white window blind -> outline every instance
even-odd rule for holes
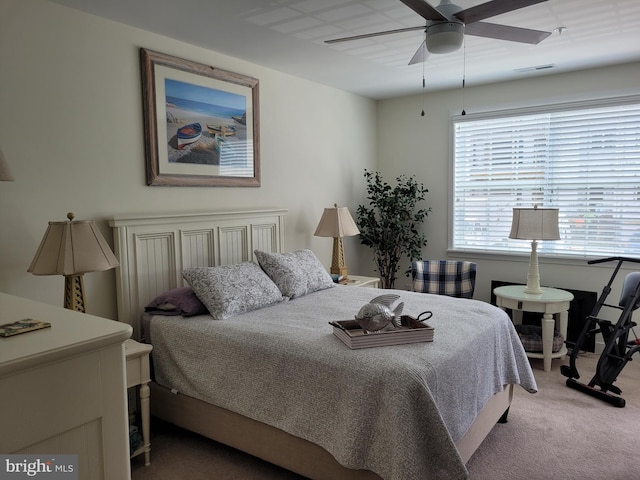
[[[573,104],[526,111],[459,116],[452,118],[453,149],[452,228],[449,247],[455,250],[490,252],[530,252],[530,242],[508,239],[513,207],[530,207],[534,205],[559,208],[559,223],[561,240],[540,242],[538,250],[543,255],[594,257],[640,255],[640,96],[614,101]]]

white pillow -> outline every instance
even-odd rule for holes
[[[207,308],[214,319],[221,320],[228,318],[234,315],[254,310],[286,300],[282,295],[279,289],[257,264],[253,262],[246,262],[238,264],[212,267],[196,267],[183,271],[183,276],[192,288],[197,296]]]
[[[288,253],[272,253],[255,250],[254,252],[259,263],[262,268],[278,287],[283,295],[292,299],[303,295],[336,286],[331,277],[312,251],[308,249],[304,249]]]

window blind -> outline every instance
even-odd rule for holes
[[[450,249],[486,252],[530,252],[530,242],[509,238],[513,207],[558,207],[561,240],[540,242],[538,249],[540,254],[563,256],[640,256],[640,96],[613,101],[569,104],[549,108],[452,117],[453,146],[452,203],[453,219],[450,237]]]

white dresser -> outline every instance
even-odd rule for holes
[[[0,453],[49,454],[78,454],[78,471],[80,480],[130,480],[129,445],[124,346],[132,331],[129,325],[5,294],[0,293],[0,325],[27,318],[49,322],[52,327],[0,339]]]

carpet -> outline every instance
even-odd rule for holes
[[[560,373],[560,364],[568,364],[568,360],[554,360],[551,372],[543,372],[542,360],[531,359],[539,390],[537,394],[529,394],[521,388],[516,388],[507,424],[497,424],[467,464],[470,480],[544,480],[548,479],[577,480],[628,480],[640,477],[640,469],[635,462],[640,450],[640,406],[640,361],[629,362],[615,384],[622,389],[626,404],[625,408],[618,408],[565,386],[565,378]],[[132,459],[132,480],[298,480],[302,477],[218,443],[152,418],[152,442],[151,465],[145,468],[143,455]],[[595,371],[598,355],[586,353],[577,358],[577,367],[581,375],[581,381],[588,382]]]

